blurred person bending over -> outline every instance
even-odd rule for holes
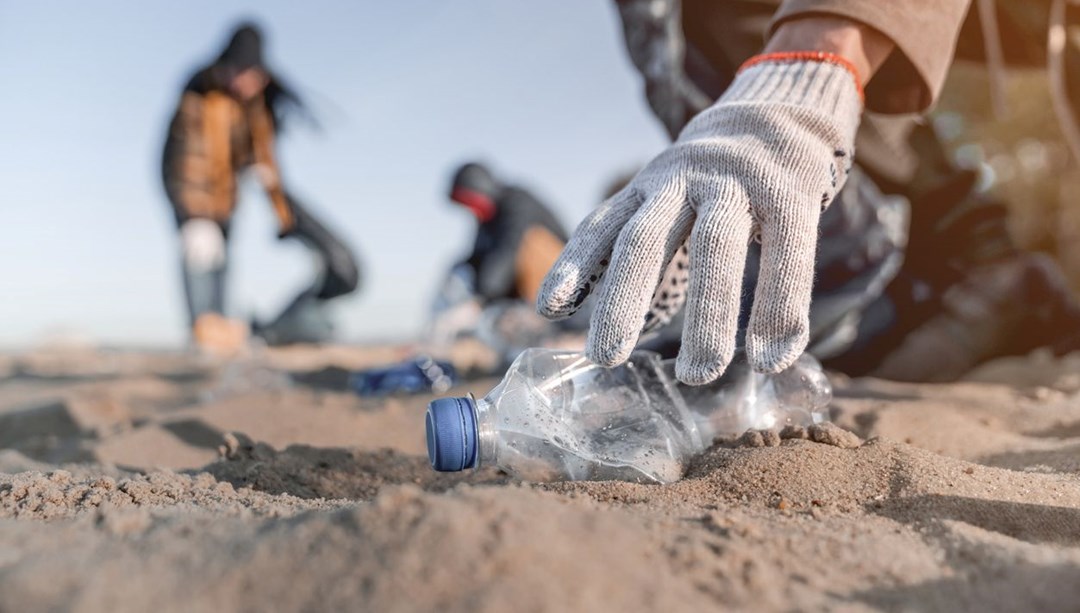
[[[553,213],[529,192],[519,187],[503,184],[481,163],[466,163],[454,173],[449,194],[451,201],[469,211],[477,222],[474,244],[469,256],[451,269],[434,302],[428,338],[436,347],[449,348],[461,337],[475,336],[506,360],[512,360],[521,349],[543,343],[553,335],[566,329],[565,325],[554,326],[537,316],[533,307],[543,278],[565,245],[567,234]]]
[[[478,223],[472,252],[464,263],[473,273],[475,293],[482,303],[505,299],[535,302],[541,282],[565,245],[567,233],[551,211],[529,192],[521,188],[500,183],[486,167],[478,163],[466,163],[455,174],[451,185],[450,200],[470,211]]]
[[[598,293],[585,352],[594,362],[611,367],[624,361],[646,331],[672,320],[681,309],[682,327],[667,335],[667,350],[678,354],[676,374],[684,383],[703,384],[723,375],[739,345],[756,371],[777,372],[789,366],[806,348],[851,374],[872,373],[906,379],[940,379],[958,376],[982,360],[1056,343],[1061,351],[1076,347],[1080,314],[1056,267],[1045,258],[1017,252],[1004,229],[1004,208],[974,193],[975,174],[954,168],[932,130],[910,116],[928,110],[940,91],[958,44],[988,33],[968,16],[969,0],[683,0],[617,0],[630,57],[644,78],[647,102],[675,141],[579,226],[539,291],[538,312],[553,319],[575,314],[590,293]]]
[[[197,72],[184,87],[179,106],[171,122],[165,146],[162,168],[165,190],[174,211],[180,237],[184,286],[193,341],[201,348],[229,354],[247,343],[248,325],[225,316],[225,289],[229,228],[237,202],[237,185],[244,172],[251,169],[265,189],[278,222],[279,238],[296,238],[317,255],[320,265],[316,280],[293,300],[279,316],[264,326],[254,325],[254,332],[271,344],[326,341],[332,337],[332,325],[323,306],[325,301],[357,290],[360,275],[352,252],[284,188],[274,152],[275,138],[288,111],[302,109],[300,99],[264,64],[261,33],[255,26],[246,23],[236,29],[225,49],[213,63]]]

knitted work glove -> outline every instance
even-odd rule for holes
[[[809,312],[819,217],[845,181],[862,107],[861,90],[853,68],[839,56],[810,52],[759,56],[747,62],[723,97],[688,123],[673,145],[649,163],[626,187],[596,210],[580,225],[545,280],[538,298],[538,312],[552,320],[572,315],[603,277],[585,351],[595,363],[610,367],[625,361],[659,305],[668,317],[684,298],[687,316],[675,372],[682,382],[706,384],[723,374],[735,351],[741,288],[749,240],[756,237],[762,244],[761,267],[745,343],[749,363],[759,372],[779,372],[792,364],[809,342]],[[689,251],[680,259],[674,258],[685,242]]]

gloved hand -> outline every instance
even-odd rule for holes
[[[226,246],[224,234],[219,224],[209,219],[199,218],[192,218],[183,223],[180,228],[180,240],[185,266],[193,273],[203,273],[219,269],[225,265],[226,255]]]
[[[673,145],[648,164],[627,186],[595,211],[581,224],[546,278],[538,299],[538,312],[553,319],[572,315],[606,272],[591,321],[586,350],[589,359],[608,367],[624,362],[633,349],[653,303],[666,304],[685,299],[687,312],[675,374],[686,384],[705,384],[724,373],[735,349],[742,282],[749,240],[756,236],[762,244],[761,268],[746,338],[746,352],[751,365],[760,372],[777,372],[791,365],[809,343],[809,311],[819,216],[845,181],[862,107],[861,90],[853,68],[840,58],[828,54],[800,53],[760,56],[747,63],[719,101],[692,119]],[[661,284],[662,273],[688,238],[688,271],[682,283],[677,273]]]

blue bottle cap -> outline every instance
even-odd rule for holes
[[[426,416],[426,435],[428,452],[432,467],[437,471],[450,472],[459,471],[474,467],[477,463],[477,443],[478,433],[474,402],[470,397],[457,397],[436,399],[429,404]]]

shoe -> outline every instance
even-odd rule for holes
[[[218,357],[234,357],[247,351],[250,332],[248,325],[242,321],[228,318],[216,313],[205,313],[197,318],[193,326],[192,334],[195,345],[201,352]]]
[[[1059,355],[1080,349],[1080,304],[1072,293],[1060,268],[1054,260],[1043,254],[1026,253],[972,270],[964,279],[947,290],[941,300],[942,311],[911,332],[870,374],[882,378],[907,381],[946,381],[955,380],[977,365],[997,357],[1025,355],[1040,347],[1049,347]]]

